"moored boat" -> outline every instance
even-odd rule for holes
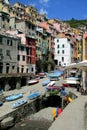
[[[32,85],[38,83],[40,81],[37,79],[33,79],[28,81],[28,85]]]
[[[2,100],[1,102],[0,100],[0,106],[4,105],[3,104]]]
[[[11,107],[13,109],[21,106],[25,104],[26,102],[27,104],[27,100],[23,100],[25,99],[21,100],[20,100],[12,104]]]
[[[44,78],[45,77],[45,73],[43,72],[42,72],[38,74],[40,78]]]
[[[51,81],[47,86],[51,86],[55,85],[55,81]]]
[[[7,101],[12,101],[23,97],[23,94],[21,93],[17,93],[19,94],[13,94],[9,96],[8,96],[4,99]]]
[[[31,94],[26,98],[30,99],[34,99],[40,96],[41,93],[39,92],[35,92]]]
[[[43,83],[42,81],[42,86],[45,86],[49,84],[50,83],[50,79],[45,80]]]
[[[61,87],[59,86],[47,86],[46,89],[49,90],[61,90]]]

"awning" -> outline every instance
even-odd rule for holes
[[[84,71],[87,71],[87,60],[84,60],[84,61],[77,63],[73,63],[65,67],[65,69],[76,68],[80,69]]]
[[[65,82],[63,83],[70,84],[80,84],[80,82],[75,80],[67,79],[63,81]]]

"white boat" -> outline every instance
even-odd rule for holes
[[[48,86],[52,86],[55,85],[55,81],[51,81],[47,86],[48,88]]]
[[[33,79],[28,81],[28,85],[32,85],[38,83],[40,81],[37,79]]]
[[[64,81],[64,83],[69,84],[80,84],[80,79],[76,77],[68,77],[70,78],[66,78]]]
[[[13,109],[18,107],[28,102],[26,101],[28,100],[20,100],[16,102],[11,105],[12,110]]]

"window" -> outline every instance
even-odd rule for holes
[[[6,55],[8,56],[12,55],[10,53],[10,50],[6,50]]]
[[[8,46],[12,46],[12,40],[7,39],[7,44]]]
[[[64,61],[64,57],[62,57],[62,61]]]
[[[62,48],[64,48],[64,44],[62,44]]]
[[[9,40],[7,40],[7,45],[9,45]]]
[[[21,46],[21,51],[24,51],[24,48],[25,47]]]
[[[2,49],[0,49],[0,55],[2,55]]]
[[[70,41],[70,39],[66,39],[69,41]]]
[[[20,55],[18,55],[17,60],[20,61]]]
[[[2,44],[2,37],[0,37],[0,44]]]
[[[58,55],[60,53],[59,49],[58,51]]]
[[[17,67],[17,73],[19,73],[19,67]]]
[[[59,39],[57,39],[57,42],[59,42]]]
[[[12,39],[10,44],[12,47],[12,42],[13,44]]]
[[[59,45],[57,45],[57,48],[59,48]]]
[[[12,66],[12,69],[16,68],[14,67],[16,66]]]
[[[34,70],[32,67],[31,69],[32,73]]]
[[[5,21],[5,19],[6,18],[2,17],[2,20]]]
[[[62,50],[62,54],[64,54],[64,50]]]
[[[3,28],[5,28],[5,25],[3,25]]]
[[[25,61],[25,56],[22,56],[22,61]]]

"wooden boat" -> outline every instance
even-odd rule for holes
[[[42,86],[45,86],[49,84],[50,82],[50,80],[49,79],[45,80],[43,83],[42,81]]]
[[[3,89],[1,89],[0,92],[0,94],[3,94]]]
[[[42,72],[38,74],[40,78],[44,78],[45,77],[45,73],[43,72]]]
[[[57,70],[53,71],[53,73],[51,73],[48,75],[51,81],[55,80],[55,81],[59,79],[59,78],[63,73],[63,71],[62,71]]]
[[[12,101],[23,97],[23,94],[19,93],[18,94],[14,94],[9,96],[4,99],[7,101]]]
[[[26,98],[30,99],[34,99],[40,96],[41,93],[39,92],[35,92],[31,94]]]
[[[0,106],[4,105],[3,104],[2,100],[1,102],[0,100]]]
[[[47,86],[51,86],[55,85],[55,81],[51,81]]]
[[[76,77],[69,77],[65,79],[64,82],[66,84],[76,84],[74,85],[79,84],[80,84],[80,79]]]
[[[40,81],[37,79],[33,79],[28,81],[28,85],[32,85],[38,83]]]
[[[49,91],[50,90],[61,90],[61,87],[59,86],[48,86],[45,88]]]
[[[27,104],[27,100],[20,100],[16,102],[11,105],[12,110],[13,109],[25,104],[26,102]]]

